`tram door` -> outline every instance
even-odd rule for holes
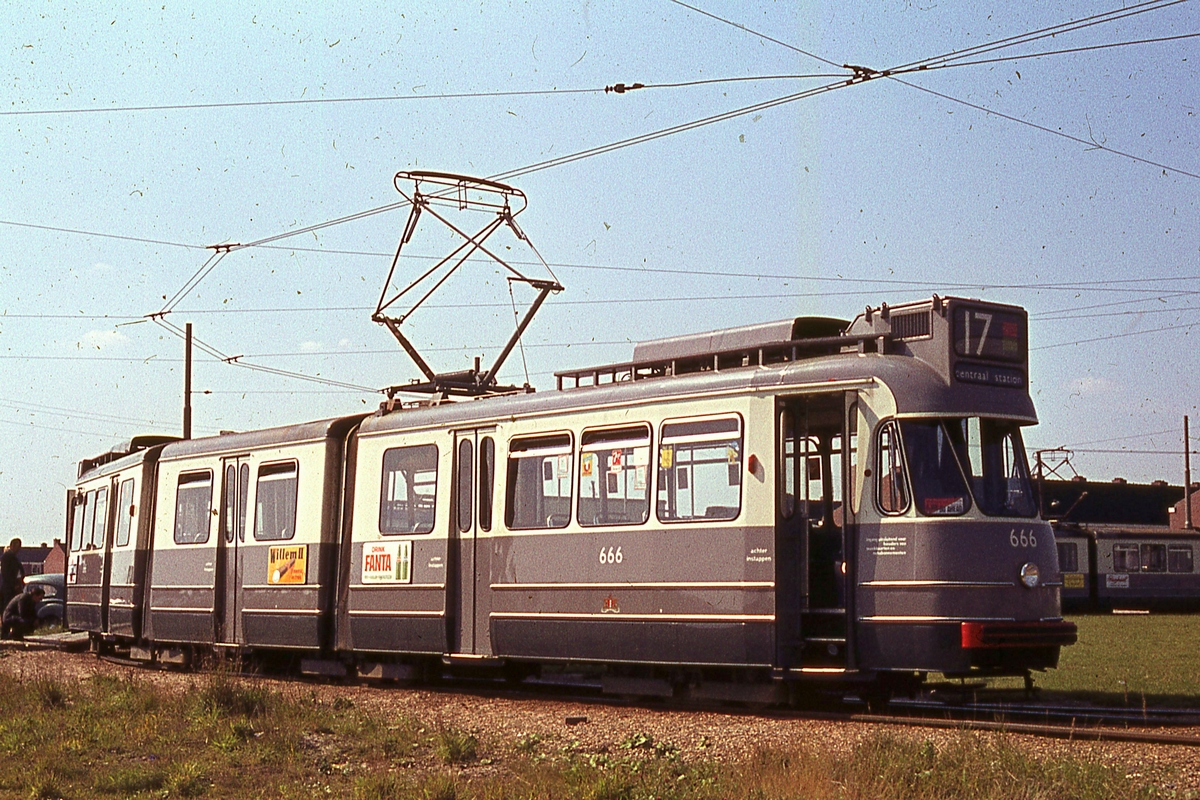
[[[453,539],[450,559],[453,567],[452,579],[447,585],[450,649],[454,654],[488,656],[492,654],[489,623],[490,607],[491,540],[485,537],[492,527],[492,505],[495,475],[495,441],[493,428],[456,432],[455,440]]]
[[[236,644],[243,640],[241,621],[243,570],[243,553],[245,542],[246,517],[250,470],[248,462],[243,458],[223,459],[223,477],[221,487],[220,526],[221,536],[218,543],[217,566],[214,589],[215,643]]]
[[[847,396],[842,392],[782,399],[778,405],[777,544],[777,657],[780,667],[810,669],[838,669],[846,667],[847,637],[846,581],[844,468],[843,455],[847,438]]]

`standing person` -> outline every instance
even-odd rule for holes
[[[8,546],[0,556],[0,608],[7,608],[9,601],[21,592],[25,575],[24,568],[19,558],[19,552],[22,547],[22,542],[20,538],[13,538]]]
[[[5,607],[0,622],[0,638],[9,639],[21,639],[35,630],[37,623],[37,603],[44,598],[44,590],[41,585],[34,584],[29,590],[11,599]]]

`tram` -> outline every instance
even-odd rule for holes
[[[80,463],[77,485],[68,492],[68,626],[90,634],[95,647],[151,663],[183,663],[205,651],[289,659],[306,672],[402,679],[461,669],[525,676],[571,664],[599,669],[607,690],[638,694],[788,697],[808,680],[911,686],[932,672],[950,675],[1026,675],[1056,666],[1060,647],[1075,642],[1075,626],[1061,618],[1059,565],[1052,530],[1039,518],[1020,431],[1037,420],[1028,388],[1028,317],[1020,307],[936,295],[918,302],[868,308],[851,321],[808,317],[640,343],[627,362],[557,373],[554,392],[519,391],[464,400],[442,395],[413,402],[387,401],[374,413],[190,440],[145,437]]]

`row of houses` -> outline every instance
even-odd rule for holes
[[[67,558],[66,546],[61,540],[55,539],[51,545],[30,546],[22,547],[18,552],[18,557],[22,564],[27,576],[46,573],[65,573]]]

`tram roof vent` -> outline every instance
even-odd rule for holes
[[[918,311],[906,313],[894,313],[890,316],[891,332],[894,339],[901,340],[908,340],[931,337],[932,331],[931,308]]]
[[[117,460],[138,451],[148,449],[155,446],[163,445],[180,440],[181,437],[161,435],[144,435],[136,436],[106,452],[92,458],[84,459],[79,462],[78,469],[78,477],[82,477],[85,473],[97,467]]]
[[[556,373],[558,389],[576,388],[651,378],[664,377],[745,367],[755,367],[841,353],[847,346],[856,348],[860,340],[876,340],[878,335],[851,336],[844,333],[849,324],[846,320],[824,317],[803,317],[642,342],[635,345],[632,361]]]
[[[633,362],[640,362],[689,358],[736,350],[748,350],[772,344],[797,340],[840,336],[850,322],[845,320],[822,317],[802,317],[798,318],[744,326],[701,333],[652,340],[636,343],[633,353]]]

